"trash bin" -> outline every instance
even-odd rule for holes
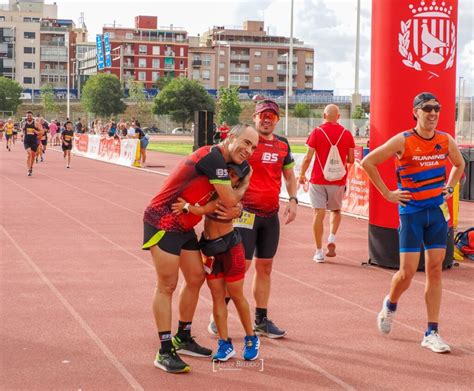
[[[465,176],[461,187],[460,196],[460,200],[474,201],[474,147],[469,147],[467,148],[460,148],[460,150],[465,162]]]

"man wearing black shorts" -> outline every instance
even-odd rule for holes
[[[67,122],[63,125],[65,126],[65,130],[61,133],[62,148],[65,160],[66,158],[67,160],[67,168],[70,168],[71,155],[71,151],[73,146],[74,136],[73,125],[71,121],[65,121]]]
[[[37,149],[38,149],[38,137],[41,133],[36,126],[31,111],[26,112],[26,118],[25,122],[23,126],[24,142],[24,147],[27,153],[27,160],[28,176],[32,176],[33,166]]]
[[[234,225],[239,231],[242,237],[248,270],[255,255],[255,273],[252,287],[254,298],[256,303],[255,322],[254,328],[257,334],[272,338],[282,338],[287,332],[278,328],[267,316],[267,310],[270,293],[273,258],[277,250],[279,239],[280,229],[278,213],[279,209],[279,195],[281,187],[282,173],[285,180],[285,184],[289,195],[289,202],[284,213],[286,225],[295,219],[298,200],[296,199],[297,185],[293,168],[294,162],[287,139],[273,134],[279,119],[279,107],[277,103],[271,100],[262,100],[257,103],[255,113],[253,117],[259,137],[258,148],[248,161],[253,170],[249,187],[242,201],[244,210],[243,215]],[[213,330],[211,321],[208,330]]]
[[[150,249],[158,280],[152,305],[161,345],[154,362],[155,366],[168,372],[187,372],[191,369],[178,355],[176,351],[193,356],[208,357],[212,356],[212,351],[198,345],[191,335],[191,325],[199,296],[200,289],[205,279],[201,256],[196,235],[193,227],[202,219],[201,215],[192,219],[173,214],[172,205],[180,197],[195,205],[205,205],[216,191],[223,205],[230,208],[230,218],[240,215],[240,209],[235,206],[243,196],[248,186],[248,180],[243,180],[237,189],[232,188],[227,169],[227,163],[232,162],[238,164],[249,158],[257,147],[258,135],[253,126],[241,125],[234,128],[228,139],[216,146],[206,146],[199,149],[182,161],[169,177],[158,194],[153,199],[144,214],[144,242],[143,249]],[[181,290],[179,300],[179,322],[178,331],[175,337],[171,338],[171,308],[172,296],[177,286],[179,269],[183,272],[185,281]]]

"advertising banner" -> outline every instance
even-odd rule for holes
[[[105,67],[107,68],[111,68],[112,64],[111,55],[110,36],[108,32],[107,31],[104,35],[104,39],[105,59]]]
[[[104,54],[102,40],[102,35],[97,33],[96,38],[97,58],[98,68],[99,70],[103,70],[104,68]]]

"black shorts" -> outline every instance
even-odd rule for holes
[[[253,256],[257,258],[263,258],[270,259],[274,257],[278,247],[280,231],[280,225],[278,215],[277,213],[268,217],[263,217],[252,214],[253,216],[250,221],[252,223],[240,224],[233,224],[240,233],[245,250],[245,258],[248,260],[252,260]],[[248,215],[246,211],[243,216]]]
[[[38,143],[35,141],[36,142],[26,141],[25,140],[24,145],[25,150],[30,149],[34,152],[36,152],[38,148]]]
[[[182,250],[186,250],[193,251],[191,250],[199,251],[199,246],[197,237],[194,231],[183,232],[167,232],[167,231],[158,229],[144,221],[144,237],[142,249],[147,250],[156,244],[162,251],[179,256]]]
[[[61,147],[63,151],[72,150],[72,144],[66,145],[62,144]]]
[[[5,134],[6,139],[9,140],[11,137],[12,139],[13,134]]]
[[[46,147],[47,145],[47,140],[41,140],[41,144]]]

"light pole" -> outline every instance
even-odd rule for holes
[[[289,60],[288,58],[289,64],[289,75],[288,88],[288,92],[289,96],[293,96],[293,18],[294,0],[291,0],[290,24],[290,41]]]
[[[70,63],[70,59],[69,40],[68,33],[66,33],[65,36],[65,42],[67,58],[67,86],[66,90],[67,96],[67,118],[70,119]]]
[[[285,136],[288,136],[288,104],[289,84],[289,53],[285,53],[282,57],[286,57],[286,72],[285,93]]]

